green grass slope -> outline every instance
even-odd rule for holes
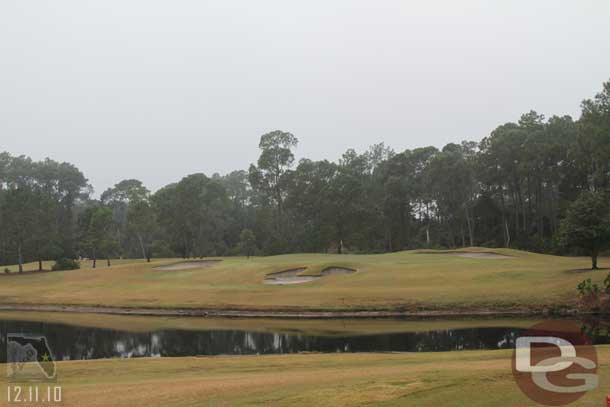
[[[137,307],[284,310],[354,310],[358,309],[409,310],[462,310],[539,309],[569,305],[574,302],[576,285],[587,277],[600,282],[608,272],[574,272],[588,267],[589,259],[552,256],[505,249],[486,250],[471,247],[468,251],[486,251],[506,255],[511,258],[499,259],[456,257],[443,252],[427,252],[411,251],[374,255],[297,254],[254,258],[227,258],[213,266],[177,271],[159,271],[154,266],[181,261],[177,259],[156,260],[149,264],[140,260],[124,261],[109,268],[90,269],[44,273],[13,274],[0,276],[0,304],[68,304]],[[354,274],[327,276],[308,283],[282,286],[262,284],[266,274],[293,268],[306,267],[305,274],[318,274],[325,268],[331,266],[349,267],[358,270]],[[602,259],[600,267],[610,267],[610,260]]]

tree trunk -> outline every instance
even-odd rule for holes
[[[143,257],[148,259],[148,258],[145,247],[143,241],[143,240],[140,234],[138,232],[137,236],[141,250],[142,250]]]
[[[19,273],[22,273],[23,271],[23,263],[21,247],[21,243],[19,243],[18,246],[18,265]]]
[[[42,261],[40,258],[38,261],[38,269],[39,271],[43,271]]]
[[[451,248],[455,248],[456,247],[456,243],[454,229],[451,221],[448,221],[447,223],[449,231],[451,241],[450,242]],[[442,224],[442,220],[438,223]]]
[[[338,254],[342,254],[343,250],[343,244],[342,240],[343,234],[343,223],[341,219],[340,219],[338,225],[337,223],[337,227],[338,241],[339,239],[338,246]]]
[[[405,203],[401,202],[400,209],[400,235],[399,237],[400,247],[397,249],[402,250],[408,246],[406,235],[406,229]],[[390,226],[390,247],[392,244],[392,232]],[[391,248],[390,251],[392,250],[392,246]]]
[[[465,235],[464,231],[463,222],[460,222],[460,231],[461,237],[462,247],[465,247],[466,245]]]
[[[117,237],[119,248],[119,256],[121,259],[123,255],[122,250],[123,246],[121,240],[121,232],[120,228],[121,227],[117,228]]]
[[[508,223],[506,215],[506,208],[504,194],[504,188],[500,186],[500,198],[501,204],[502,218],[502,222],[504,225],[503,229],[504,247],[509,247],[510,242],[510,238],[508,226]]]
[[[598,264],[597,266],[598,260],[598,254],[599,253],[595,252],[591,255],[592,265],[592,270],[597,270],[598,268]]]
[[[471,247],[474,247],[474,242],[473,227],[469,210],[468,211],[468,206],[465,207],[467,225],[469,236],[469,242]]]
[[[108,256],[106,260],[107,260],[107,266],[110,267],[111,265],[110,259]]]

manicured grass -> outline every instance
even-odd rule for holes
[[[57,368],[65,406],[130,406],[229,406],[320,407],[352,406],[403,407],[521,407],[538,405],[525,397],[516,386],[511,373],[510,351],[463,351],[446,353],[330,354],[307,354],[262,356],[123,359],[59,362]],[[598,347],[600,385],[576,403],[580,407],[598,407],[604,405],[610,384],[610,347]],[[1,385],[0,400],[6,400],[6,385]]]
[[[116,265],[127,264],[131,264],[139,262],[145,262],[145,259],[111,259],[111,267]],[[22,264],[24,272],[34,272],[39,270],[39,262],[31,262]],[[10,273],[18,273],[18,265],[10,265],[8,266],[0,266],[0,272],[5,273],[7,268]],[[80,260],[81,268],[86,269],[92,268],[93,260]],[[42,266],[44,271],[50,271],[55,262],[53,261],[43,261]],[[103,268],[108,268],[106,259],[99,259],[96,263],[96,268],[104,269]]]
[[[141,307],[288,310],[422,309],[459,311],[469,310],[559,307],[574,304],[577,283],[588,277],[601,282],[608,271],[578,273],[573,270],[589,267],[589,259],[552,256],[495,248],[493,252],[513,256],[509,259],[466,258],[436,253],[419,253],[415,251],[376,255],[341,255],[301,254],[254,258],[226,258],[215,266],[179,271],[155,271],[154,266],[180,261],[176,259],[156,260],[152,263],[126,260],[109,268],[85,269],[52,273],[0,276],[0,303],[43,304],[70,304]],[[275,286],[261,284],[266,274],[297,267],[307,267],[306,274],[316,274],[328,266],[343,266],[358,270],[355,274],[328,276],[306,284]],[[601,259],[600,267],[610,267],[609,259]]]
[[[119,330],[133,332],[147,332],[161,330],[187,330],[194,331],[217,330],[230,330],[310,335],[329,336],[340,336],[413,332],[424,332],[434,330],[441,330],[494,327],[505,328],[528,328],[542,321],[533,319],[512,318],[494,319],[481,318],[461,319],[437,319],[419,320],[397,319],[325,319],[241,318],[174,317],[136,316],[75,313],[7,311],[0,313],[0,320],[9,320],[54,323],[86,327]]]

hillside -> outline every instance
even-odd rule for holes
[[[109,268],[87,268],[71,271],[0,275],[0,304],[63,304],[116,307],[229,309],[246,310],[441,310],[540,310],[568,305],[574,302],[576,285],[586,277],[602,281],[608,271],[578,272],[589,266],[589,259],[551,256],[506,249],[487,249],[469,248],[459,252],[410,251],[375,255],[345,255],[299,254],[251,258],[220,258],[221,262],[203,264],[182,270],[159,270],[159,266],[183,262],[179,259],[166,259],[145,263],[140,260],[124,261]],[[296,276],[311,276],[313,280],[300,284],[278,285],[263,284],[268,274],[301,268]],[[350,268],[356,272],[325,275],[319,278],[327,268]],[[601,259],[600,267],[610,267],[609,259]],[[481,252],[491,253],[486,255],[474,254]]]

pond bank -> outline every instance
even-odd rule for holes
[[[542,316],[546,315],[559,316],[565,316],[588,315],[573,309],[552,310],[546,309],[518,309],[496,310],[487,309],[457,310],[341,310],[266,310],[179,308],[118,307],[77,305],[19,304],[0,304],[0,310],[5,311],[67,312],[124,315],[163,316],[196,316],[200,317],[279,318],[313,319],[318,318],[326,319],[337,318],[433,318],[456,317],[495,317],[518,316]]]

